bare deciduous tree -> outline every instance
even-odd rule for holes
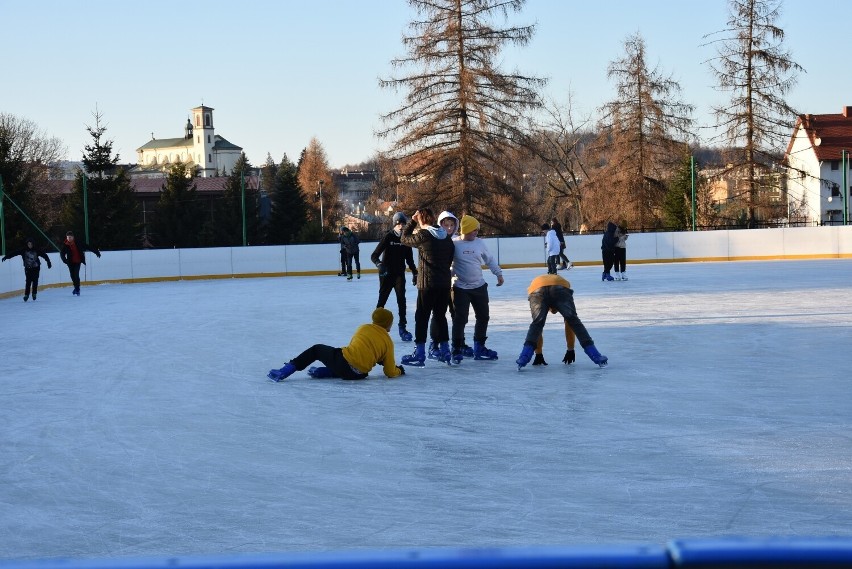
[[[303,150],[297,165],[297,179],[304,201],[308,208],[308,230],[312,225],[318,228],[321,220],[323,235],[328,228],[333,228],[341,216],[341,209],[339,201],[339,190],[334,186],[333,179],[324,147],[316,138],[312,138],[307,147]],[[303,238],[311,236],[309,231]]]
[[[726,29],[710,36],[722,35],[710,43],[717,44],[717,57],[708,61],[718,81],[718,90],[730,93],[731,98],[727,104],[714,107],[717,123],[716,127],[721,129],[728,145],[742,150],[728,169],[743,172],[747,180],[744,202],[749,226],[754,226],[761,196],[760,187],[765,184],[763,172],[768,165],[776,162],[780,150],[789,138],[797,113],[783,98],[796,83],[796,74],[805,70],[793,61],[789,53],[783,49],[784,30],[775,24],[780,14],[780,0],[729,0],[730,13]]]
[[[0,175],[2,179],[4,195],[13,200],[17,207],[7,200],[4,206],[6,236],[15,241],[15,248],[26,235],[35,235],[36,231],[17,208],[19,207],[35,222],[45,227],[54,224],[59,214],[55,207],[50,209],[38,207],[37,193],[48,192],[50,187],[48,183],[49,168],[64,157],[66,149],[58,138],[48,136],[32,121],[5,113],[0,113]],[[45,200],[51,204],[56,200]]]
[[[379,81],[382,87],[407,90],[404,106],[383,116],[387,129],[379,132],[378,136],[396,138],[392,154],[396,158],[399,178],[403,183],[414,185],[413,192],[405,192],[408,199],[478,216],[485,225],[505,230],[512,224],[513,212],[496,210],[497,196],[512,196],[508,203],[520,200],[520,186],[512,183],[520,177],[515,164],[507,160],[506,152],[527,144],[527,136],[520,126],[523,113],[540,105],[536,89],[547,81],[516,72],[506,73],[496,67],[495,62],[500,51],[506,44],[525,45],[533,35],[534,26],[501,27],[492,23],[497,16],[508,17],[509,12],[519,12],[525,0],[408,0],[420,17],[410,23],[411,34],[402,37],[409,56],[391,61],[394,67],[403,71],[401,76]]]

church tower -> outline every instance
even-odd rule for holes
[[[199,177],[212,177],[216,175],[218,166],[214,149],[215,139],[213,121],[213,108],[207,107],[202,105],[192,109],[193,154],[193,158],[199,169]]]

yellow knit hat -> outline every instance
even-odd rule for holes
[[[374,310],[372,314],[372,322],[375,324],[387,329],[390,327],[393,321],[393,314],[388,310],[384,308],[379,307]]]
[[[473,216],[467,215],[463,215],[460,225],[460,233],[463,235],[468,234],[473,231],[480,229],[480,223]]]

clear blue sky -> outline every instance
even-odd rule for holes
[[[217,0],[150,0],[142,3],[107,0],[0,0],[0,50],[3,54],[0,111],[35,121],[47,134],[64,140],[68,160],[79,160],[89,138],[85,130],[97,105],[122,161],[136,162],[136,149],[151,138],[181,137],[190,108],[203,103],[214,108],[216,132],[244,149],[253,164],[262,164],[269,152],[277,163],[285,152],[294,162],[313,136],[325,147],[332,168],[367,160],[383,143],[375,138],[380,115],[397,107],[403,95],[378,88],[378,78],[391,76],[390,60],[405,54],[400,39],[416,12],[403,0],[248,0],[242,3]],[[725,95],[714,90],[714,79],[705,61],[716,53],[703,36],[724,29],[728,13],[726,0],[615,0],[607,2],[564,0],[529,0],[521,13],[509,17],[512,24],[537,24],[537,32],[530,45],[503,53],[502,68],[550,78],[546,96],[562,102],[572,90],[576,113],[588,114],[613,97],[613,86],[606,78],[607,63],[621,56],[624,38],[638,31],[645,37],[650,62],[681,83],[683,100],[695,105],[699,124],[710,124],[709,107],[725,101]],[[843,0],[785,0],[780,24],[786,32],[785,46],[805,69],[788,100],[802,112],[835,113],[852,103],[852,79],[838,55],[849,53],[848,3]]]

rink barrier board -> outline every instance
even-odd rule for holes
[[[336,275],[339,271],[339,243],[219,248],[104,251],[101,259],[90,255],[80,274],[85,285],[158,282],[236,278]],[[697,232],[632,234],[628,247],[628,266],[655,263],[852,259],[852,226],[833,227]],[[516,237],[512,238],[483,238],[503,269],[544,267],[545,261],[541,237]],[[575,266],[601,266],[600,235],[567,236],[567,253]],[[24,272],[19,258],[0,264],[0,299],[23,294]],[[39,286],[43,289],[70,286],[69,276],[57,253],[48,253],[54,268],[42,267]],[[362,274],[376,274],[376,269],[368,258],[375,245],[364,241],[362,245]]]
[[[16,560],[0,561],[0,569],[318,569],[379,569],[402,568],[435,569],[552,569],[560,568],[591,569],[617,568],[628,569],[728,569],[742,568],[783,569],[836,569],[852,567],[852,537],[766,537],[762,538],[726,537],[727,538],[674,540],[665,545],[605,545],[562,547],[496,548],[448,548],[307,553],[277,553],[218,556],[171,556],[132,558]]]

